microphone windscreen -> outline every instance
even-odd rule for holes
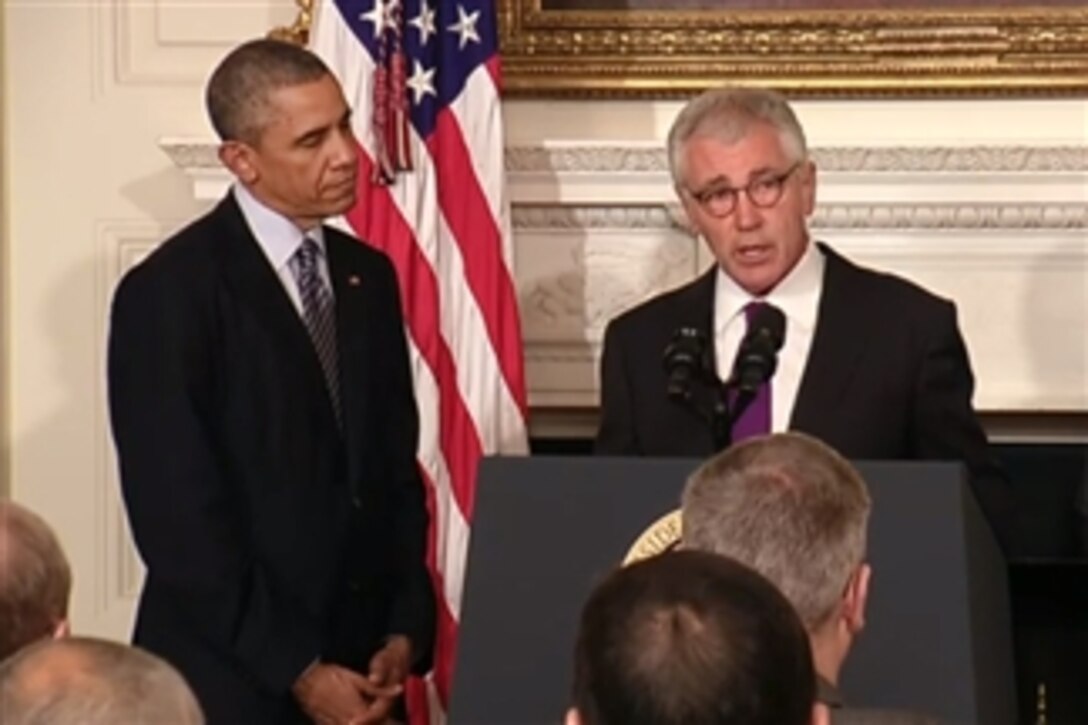
[[[786,320],[782,311],[773,305],[765,304],[757,309],[749,325],[749,330],[762,335],[766,335],[774,351],[778,351],[783,344],[785,336]]]

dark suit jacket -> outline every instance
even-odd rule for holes
[[[817,701],[829,708],[830,722],[834,725],[938,725],[934,719],[924,715],[907,711],[854,708],[844,706],[843,699],[837,687],[817,673]]]
[[[135,541],[147,568],[133,641],[175,664],[193,687],[211,723],[292,723],[301,717],[289,692],[294,680],[318,657],[365,671],[370,656],[389,634],[406,634],[414,644],[417,670],[426,669],[433,636],[434,601],[424,562],[427,516],[415,454],[418,426],[395,274],[385,256],[332,229],[325,229],[327,259],[335,296],[344,430],[339,431],[318,359],[302,320],[244,220],[233,196],[172,238],[126,275],[115,293],[109,342],[109,402],[124,498]]]
[[[937,725],[938,721],[931,717],[921,714],[907,711],[856,709],[848,707],[832,711],[830,722],[834,725]]]
[[[1011,501],[1007,482],[989,454],[986,438],[971,407],[974,379],[953,305],[898,277],[858,267],[821,244],[827,264],[816,329],[788,428],[820,438],[850,459],[962,459],[970,471],[976,494],[1001,537],[1010,527]],[[711,428],[688,409],[667,397],[662,354],[677,327],[701,328],[711,341],[716,267],[694,282],[659,296],[615,318],[606,329],[601,370],[602,416],[596,444],[599,454],[706,457],[715,451]],[[704,391],[703,404],[708,404],[709,391]]]

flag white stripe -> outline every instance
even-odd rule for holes
[[[508,203],[505,184],[503,129],[497,91],[490,73],[482,64],[468,76],[466,85],[461,94],[448,105],[456,120],[469,151],[476,178],[487,201],[493,218],[499,219],[508,214]],[[512,236],[500,225],[503,257],[508,267],[507,272],[513,279],[513,270],[508,268],[512,258]]]
[[[419,456],[420,463],[435,487],[435,502],[434,523],[436,527],[436,567],[442,574],[443,595],[448,609],[454,618],[459,620],[464,564],[469,534],[469,527],[460,509],[456,504],[444,455],[440,447],[438,407],[431,405],[420,405],[420,431]],[[417,401],[439,400],[437,384],[432,372],[413,342],[410,346],[410,356],[414,373]]]

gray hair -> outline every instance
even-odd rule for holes
[[[850,577],[864,559],[871,502],[866,485],[855,468],[831,448],[808,435],[785,433],[751,439],[726,450],[702,465],[689,478],[682,497],[683,547],[729,556],[747,564],[773,582],[792,603],[810,632],[817,631],[835,611]]]
[[[675,119],[669,133],[667,145],[670,170],[674,185],[682,186],[684,174],[683,152],[686,142],[693,137],[710,137],[730,145],[742,140],[755,124],[767,124],[778,131],[783,149],[795,163],[807,159],[807,145],[803,129],[785,98],[774,91],[754,88],[737,88],[727,87],[707,91],[688,102]]]
[[[214,70],[206,88],[205,101],[211,123],[221,140],[239,140],[254,144],[267,122],[271,108],[269,94],[276,89],[313,82],[331,74],[328,68],[319,57],[306,49],[289,42],[269,39],[258,39],[242,44],[229,53]]]
[[[67,618],[72,579],[69,563],[54,532],[43,519],[28,509],[4,498],[0,503],[0,576],[0,661],[31,642],[50,635],[58,624]]]
[[[204,718],[194,695],[180,675],[163,660],[141,649],[99,639],[73,637],[39,642],[26,648],[0,665],[0,693],[5,725],[51,725],[57,723],[79,723],[83,725],[157,725],[164,722],[173,725],[203,725]]]

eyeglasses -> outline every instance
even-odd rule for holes
[[[733,213],[737,204],[739,195],[742,191],[754,206],[761,208],[772,208],[782,197],[785,182],[803,163],[798,161],[785,171],[779,174],[758,178],[742,187],[733,187],[726,185],[713,185],[703,190],[687,192],[706,212],[716,217],[726,217]]]

